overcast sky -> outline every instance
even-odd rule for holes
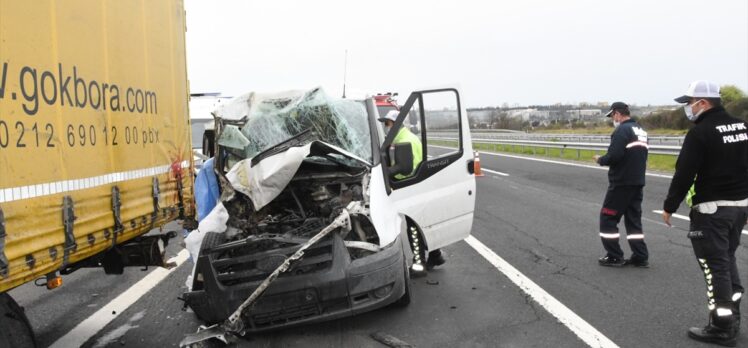
[[[251,91],[268,92],[322,86],[330,95],[342,94],[345,54],[348,50],[347,79],[348,94],[359,95],[390,91],[405,93],[414,89],[455,84],[461,88],[463,101],[468,107],[495,106],[504,103],[525,105],[609,101],[621,100],[636,104],[672,104],[672,98],[682,94],[691,80],[706,79],[722,84],[733,84],[748,92],[748,0],[640,0],[616,1],[588,0],[440,1],[436,0],[410,1],[299,0],[229,1],[186,0],[188,72],[192,92],[221,92],[226,96]]]

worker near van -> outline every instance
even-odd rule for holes
[[[397,144],[410,143],[411,147],[413,161],[410,174],[398,174],[393,177],[397,180],[400,180],[411,177],[415,172],[415,171],[422,160],[423,154],[422,145],[420,139],[407,128],[401,126],[397,132],[392,144]],[[385,129],[390,133],[399,114],[399,110],[390,110],[384,117],[380,117],[379,121],[384,123]]]
[[[411,172],[406,175],[398,174],[394,176],[394,180],[402,180],[413,176],[422,160],[423,154],[422,144],[419,138],[406,127],[401,126],[398,130],[393,130],[394,124],[400,112],[397,110],[390,110],[384,117],[380,117],[379,121],[384,123],[387,132],[397,131],[392,144],[398,144],[409,143],[411,146],[413,162]],[[411,273],[416,276],[424,275],[427,268],[430,269],[436,266],[444,265],[445,261],[440,249],[429,251],[425,266],[423,262],[425,255],[425,244],[420,241],[418,231],[415,226],[408,226],[408,236],[414,255],[413,263],[411,267]]]
[[[676,169],[664,203],[662,216],[665,223],[670,226],[670,220],[693,185],[692,208],[690,212],[690,226],[688,235],[698,262],[706,281],[708,301],[709,319],[707,326],[690,328],[687,335],[694,340],[735,347],[740,325],[740,301],[744,292],[739,276],[735,254],[739,246],[742,231],[748,217],[748,123],[729,115],[721,105],[720,87],[709,81],[694,81],[689,86],[685,94],[674,101],[683,103],[686,117],[696,124],[686,134],[676,165]]]
[[[595,155],[594,159],[600,166],[609,166],[608,176],[609,184],[600,214],[599,230],[603,246],[607,254],[598,260],[600,266],[607,266],[618,267],[628,265],[645,268],[649,266],[648,257],[648,249],[644,239],[641,217],[642,212],[641,205],[643,198],[643,188],[645,184],[645,175],[648,152],[648,144],[647,133],[635,120],[631,119],[629,106],[622,102],[614,102],[606,116],[612,119],[615,126],[607,153],[602,156]],[[623,216],[626,229],[627,239],[632,252],[631,258],[624,260],[624,254],[619,244],[620,233],[617,226]]]

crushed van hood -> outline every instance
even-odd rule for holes
[[[332,153],[336,153],[356,161],[363,166],[367,165],[366,161],[342,149],[320,141],[314,141],[301,147],[291,147],[281,153],[263,159],[254,165],[252,159],[243,160],[236,164],[226,175],[233,189],[246,195],[250,198],[255,210],[259,210],[277,197],[288,185],[305,159],[310,156],[322,156]]]

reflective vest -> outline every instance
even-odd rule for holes
[[[411,143],[411,145],[413,160],[413,164],[411,173],[407,175],[398,174],[394,176],[395,179],[400,180],[409,177],[413,175],[416,169],[422,160],[423,154],[421,141],[416,135],[411,132],[405,127],[401,127],[393,140],[393,144]]]

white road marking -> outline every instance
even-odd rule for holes
[[[535,161],[549,163],[580,167],[607,171],[609,169],[607,167],[599,166],[586,165],[569,162],[558,161],[542,159],[528,157],[503,154],[487,152],[480,152],[480,154],[485,154],[495,156],[505,157]],[[661,178],[672,179],[672,176],[647,172],[644,175],[648,176]]]
[[[609,169],[607,167],[588,165],[580,164],[576,163],[559,161],[544,159],[513,155],[504,154],[489,152],[479,152],[479,154],[484,154],[494,156],[522,159],[541,162],[571,166],[594,169],[607,171]],[[672,179],[672,176],[653,173],[647,172],[646,175],[648,176],[661,178]],[[449,149],[453,149],[451,148],[434,145],[428,145],[431,147]]]
[[[481,170],[486,172],[502,176],[509,176],[509,174],[497,171],[484,168],[481,168]],[[435,156],[430,155],[426,156],[429,158],[433,158]],[[445,148],[439,146],[430,145],[430,146],[434,147]]]
[[[671,216],[675,218],[681,219],[686,221],[690,221],[690,218],[686,216],[678,214],[672,214]],[[661,210],[653,210],[654,213],[662,215],[661,214],[664,212]],[[742,230],[742,234],[748,235],[748,231],[744,230]]]
[[[80,347],[109,323],[116,318],[130,306],[158,284],[189,257],[188,250],[184,249],[168,262],[176,262],[177,266],[168,270],[160,267],[154,270],[88,318],[79,324],[64,336],[60,338],[49,347],[54,348]]]
[[[509,176],[509,174],[501,172],[488,169],[482,168],[481,169],[481,170],[486,172],[502,176]]]
[[[139,328],[139,325],[134,324],[139,321],[145,316],[146,310],[137,313],[130,318],[127,323],[107,333],[98,339],[96,343],[92,348],[103,348],[111,344],[125,335],[128,331],[132,329]]]
[[[677,218],[687,221],[690,221],[690,218],[686,216],[674,213],[670,216]],[[659,214],[661,215],[665,211],[661,210],[653,210],[653,213]]]
[[[474,249],[490,263],[505,275],[523,291],[555,317],[575,334],[590,347],[600,347],[609,348],[618,347],[617,345],[580,317],[507,262],[500,257],[485,245],[473,236],[468,236],[464,241]]]

